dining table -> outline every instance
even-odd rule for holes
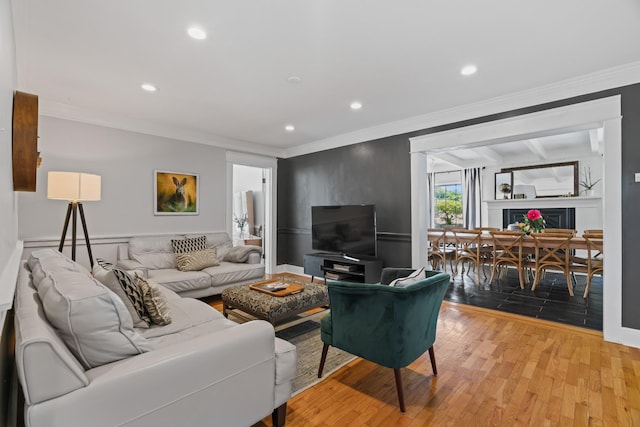
[[[587,250],[587,240],[581,236],[572,236],[569,244],[569,248],[575,250]],[[491,235],[487,233],[483,233],[480,237],[480,243],[482,244],[489,245],[493,243],[493,239]],[[456,238],[453,233],[447,232],[444,239],[440,241],[441,243],[454,244],[456,243]],[[523,247],[531,248],[535,247],[534,239],[527,235],[524,236],[523,243]],[[471,241],[477,237],[473,235],[459,234],[457,240],[460,241]],[[428,241],[434,241],[441,238],[441,233],[433,232],[428,232]]]

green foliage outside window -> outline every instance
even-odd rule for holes
[[[439,185],[434,188],[436,203],[435,208],[436,220],[435,222],[436,226],[441,225],[462,225],[462,199],[461,184],[453,184],[451,185]]]

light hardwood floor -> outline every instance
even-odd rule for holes
[[[640,349],[604,342],[601,333],[551,322],[458,304],[444,301],[439,319],[435,350],[439,375],[433,377],[428,352],[402,371],[407,412],[403,414],[399,411],[392,370],[384,368],[362,359],[355,360],[320,383],[289,400],[286,427],[309,426],[539,426],[640,426]],[[271,426],[271,418],[267,417],[253,427]],[[211,300],[211,305],[221,311],[222,304]]]
[[[288,403],[287,426],[467,426],[471,425],[508,426],[640,426],[640,349],[604,342],[600,333],[530,318],[445,302],[440,315],[435,350],[439,376],[433,377],[427,352],[402,372],[407,410],[405,414],[399,413],[392,370],[358,358],[322,382],[292,398]],[[271,426],[270,416],[253,427]]]

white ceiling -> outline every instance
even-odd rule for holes
[[[20,90],[38,94],[43,114],[174,136],[210,143],[248,150],[270,149],[283,150],[375,126],[473,103],[640,61],[640,2],[633,0],[543,0],[524,2],[509,0],[464,1],[312,0],[255,0],[233,1],[205,0],[12,0]],[[199,42],[187,37],[186,28],[194,23],[208,31],[208,39]],[[478,65],[478,74],[462,77],[458,70],[468,62]],[[153,82],[160,90],[148,94],[139,88],[142,82]],[[350,111],[349,102],[359,99],[365,106],[359,111]],[[287,83],[289,76],[300,76],[301,83]],[[283,127],[290,122],[297,130],[288,134]]]

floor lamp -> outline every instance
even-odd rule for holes
[[[62,252],[68,228],[70,217],[72,220],[72,238],[71,257],[75,262],[76,256],[76,243],[77,213],[79,211],[91,267],[93,267],[93,259],[84,213],[82,201],[99,201],[101,198],[101,177],[97,175],[75,172],[50,171],[48,174],[48,184],[47,195],[48,199],[61,200],[65,200],[69,202],[59,246],[59,251]]]

